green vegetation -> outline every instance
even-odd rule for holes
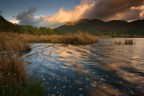
[[[144,31],[143,33],[144,27],[143,28],[144,22],[144,20],[139,20],[131,22],[127,22],[122,20],[115,20],[106,22],[99,20],[95,19],[91,20],[86,19],[82,19],[80,20],[75,22],[71,22],[67,23],[66,24],[55,29],[56,30],[62,32],[75,32],[79,31],[83,32],[87,32],[94,35],[98,36],[102,36],[119,37],[144,37]]]
[[[45,96],[44,87],[42,87],[40,82],[31,82],[33,83],[28,83],[28,84],[24,93],[24,96]]]
[[[21,25],[13,24],[4,19],[1,15],[0,18],[0,32],[11,32],[20,33],[27,34],[42,35],[57,34],[55,31],[49,28],[44,27],[40,27],[40,28],[27,25]]]
[[[119,37],[144,37],[144,31],[143,33],[144,27],[143,29],[144,21],[144,20],[139,20],[131,22],[128,22],[120,20],[115,20],[107,22],[106,22],[99,20],[95,19],[91,20],[86,19],[82,19],[78,21],[74,22],[69,22],[64,25],[57,28],[53,29],[46,27],[35,27],[27,25],[21,25],[13,24],[4,19],[1,15],[0,17],[0,32],[13,32],[25,34],[36,35],[64,35],[78,33],[79,31],[82,32],[86,32],[93,35],[98,36],[102,36]]]

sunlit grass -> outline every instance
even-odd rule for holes
[[[77,44],[84,44],[97,43],[98,41],[98,37],[93,36],[88,33],[83,32],[79,32],[77,33],[76,33],[72,35],[73,34],[63,35],[43,35],[39,36],[33,35],[21,35],[21,37],[24,41],[31,42],[40,42],[55,43],[62,43]]]
[[[13,33],[0,33],[0,49],[1,53],[3,51],[10,51],[8,52],[13,51],[21,51],[30,50],[30,47],[28,43],[23,40],[19,38],[19,34]]]

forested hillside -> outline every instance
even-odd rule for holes
[[[82,19],[80,20],[79,20],[75,22],[69,22],[64,25],[57,28],[56,29],[56,30],[64,32],[75,32],[79,31],[92,33],[92,34],[96,35],[100,35],[117,36],[140,36],[138,35],[144,36],[144,20],[138,20],[130,22],[125,21],[121,20],[115,20],[107,22],[106,22],[99,20],[95,19],[91,20],[86,19]]]
[[[57,28],[53,29],[46,27],[36,27],[28,25],[20,25],[11,23],[5,19],[1,16],[0,17],[0,32],[15,32],[28,34],[41,35],[49,35],[54,34],[59,35],[71,34],[79,32],[87,32],[94,35],[101,36],[106,36],[123,37],[144,37],[144,20],[138,20],[130,22],[119,20],[115,20],[107,22],[105,22],[101,20],[93,19],[94,20],[82,19],[75,22],[69,22]]]
[[[0,32],[16,32],[21,33],[32,34],[41,35],[41,34],[45,35],[48,34],[46,35],[53,34],[58,34],[58,32],[56,33],[53,29],[44,27],[38,27],[40,28],[36,27],[27,25],[19,25],[11,23],[5,19],[3,18],[5,17],[0,16]]]

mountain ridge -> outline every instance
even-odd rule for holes
[[[97,34],[108,34],[115,33],[113,32],[120,34],[118,33],[122,34],[120,33],[124,34],[122,33],[127,34],[139,34],[139,33],[143,35],[144,35],[144,32],[142,32],[144,29],[144,19],[132,21],[130,22],[128,22],[124,20],[114,20],[108,21],[106,22],[101,20],[95,19],[90,20],[86,19],[81,19],[83,20],[79,20],[75,22],[70,22],[63,25],[59,27],[55,28],[55,30],[57,30],[61,32],[78,32],[76,31],[87,32]]]
[[[90,20],[88,19],[81,19],[75,22],[69,22],[61,26],[54,29],[53,29],[46,27],[36,27],[28,25],[22,25],[14,24],[8,21],[4,18],[1,15],[0,17],[0,32],[15,32],[33,34],[42,34],[46,35],[51,34],[68,34],[73,32],[77,32],[81,31],[82,32],[86,32],[91,33],[95,35],[100,35],[100,36],[104,35],[117,36],[144,36],[144,19],[132,21],[133,22],[129,22],[122,20],[116,20],[108,21],[106,22],[101,20],[95,19]]]

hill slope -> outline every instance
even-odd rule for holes
[[[120,34],[129,35],[144,35],[144,19],[142,20],[138,20],[131,22],[129,22],[121,20],[115,20],[107,22],[106,22],[99,20],[95,19],[91,20],[86,19],[83,19],[79,20],[75,22],[69,22],[64,25],[57,28],[55,29],[62,32],[78,32],[76,31],[89,32],[94,34],[103,35],[114,34],[118,35]]]
[[[90,20],[86,19],[82,19],[75,22],[69,22],[64,25],[54,29],[52,29],[44,27],[40,27],[40,28],[27,25],[19,25],[13,24],[8,21],[1,16],[0,17],[0,32],[16,32],[30,34],[42,35],[59,34],[63,35],[68,33],[81,31],[83,32],[87,32],[91,33],[95,35],[100,35],[117,36],[121,36],[125,37],[130,36],[136,37],[134,36],[144,37],[144,19],[142,20],[137,20],[132,22],[128,22],[121,20],[115,20],[107,22],[105,22],[101,20],[96,19]]]
[[[0,15],[0,32],[12,32],[23,33],[30,34],[43,35],[56,34],[56,32],[52,29],[44,27],[40,27],[40,28],[28,25],[20,25],[14,24],[8,21],[3,17]]]
[[[13,24],[9,22],[0,15],[0,31],[5,31],[3,32],[8,31],[12,31],[13,28],[14,30],[16,26]]]

